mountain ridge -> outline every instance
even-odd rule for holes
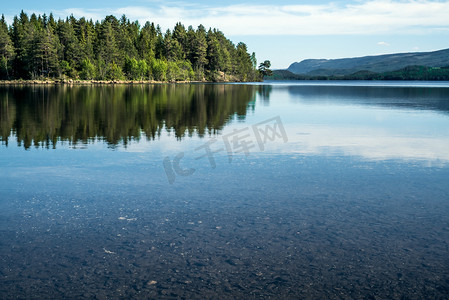
[[[358,57],[352,58],[328,59],[307,59],[300,62],[292,63],[287,70],[295,74],[303,75],[324,76],[337,76],[353,74],[362,71],[368,71],[378,73],[395,71],[406,67],[415,65],[431,67],[442,67],[449,66],[449,49],[444,49],[440,50],[427,52],[420,52],[398,53]]]

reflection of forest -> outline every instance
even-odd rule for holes
[[[244,118],[248,109],[254,109],[255,97],[259,87],[248,85],[187,84],[183,85],[121,86],[98,86],[92,87],[84,86],[68,87],[64,86],[6,87],[0,89],[0,139],[7,145],[11,132],[15,134],[19,144],[27,148],[33,146],[55,147],[58,141],[68,141],[74,144],[79,142],[86,143],[96,138],[103,139],[111,145],[116,145],[140,138],[142,131],[150,140],[160,135],[164,128],[174,133],[177,138],[182,138],[185,134],[202,136],[207,133],[213,134],[222,129],[231,117]]]

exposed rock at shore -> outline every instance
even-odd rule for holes
[[[171,84],[180,83],[197,83],[220,82],[238,82],[234,76],[224,75],[215,77],[213,81],[165,81],[145,80],[141,81],[121,80],[74,80],[72,79],[54,80],[0,80],[0,85],[49,85],[53,84],[55,85],[59,84],[68,85],[90,85],[123,84],[156,84],[173,83]]]

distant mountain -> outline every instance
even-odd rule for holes
[[[410,66],[442,67],[449,66],[449,49],[439,50],[440,51],[428,52],[404,53],[391,54],[375,56],[369,56],[353,58],[333,59],[309,59],[291,64],[287,70],[295,74],[314,76],[335,76],[348,75],[363,71],[381,73],[395,71]]]

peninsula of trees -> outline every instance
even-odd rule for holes
[[[19,16],[14,17],[13,22],[9,27],[3,15],[0,21],[0,80],[25,79],[101,80],[170,81],[256,81],[262,80],[262,73],[258,71],[255,53],[249,54],[246,46],[243,42],[236,45],[217,29],[206,30],[202,24],[195,29],[191,26],[186,29],[181,23],[177,23],[173,30],[162,31],[159,25],[148,22],[142,27],[137,21],[132,22],[124,16],[119,19],[113,16],[108,16],[101,21],[94,22],[83,17],[78,19],[73,16],[57,20],[51,15],[28,15],[22,11]]]

